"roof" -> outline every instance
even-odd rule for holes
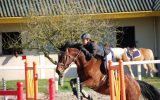
[[[67,13],[70,14],[95,14],[108,13],[123,12],[127,12],[146,11],[160,11],[160,0],[0,0],[0,17],[23,17],[28,16],[28,15],[31,10],[31,9],[35,11],[38,16],[53,16],[60,15],[64,10],[69,12]],[[73,9],[73,5],[74,6],[74,10],[70,10]]]

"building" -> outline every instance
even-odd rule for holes
[[[80,16],[83,15],[87,17],[90,16],[95,19],[100,20],[104,20],[111,19],[119,25],[123,29],[126,34],[126,35],[123,42],[120,46],[124,47],[128,45],[123,43],[134,44],[138,47],[143,47],[152,49],[154,53],[156,58],[159,59],[160,57],[160,5],[160,1],[158,0],[124,0],[120,1],[114,0],[1,0],[0,3],[0,42],[0,55],[1,53],[0,62],[1,66],[20,66],[24,65],[20,58],[16,58],[11,55],[5,55],[8,54],[8,53],[4,47],[2,47],[3,43],[2,38],[5,38],[5,35],[2,35],[5,33],[18,35],[22,32],[21,27],[22,26],[26,24],[28,20],[30,20],[27,16],[31,8],[37,11],[38,17],[42,17],[53,16],[53,19],[58,17],[60,14],[59,10],[64,9],[65,9],[65,7],[70,1],[76,4],[77,7],[84,8],[80,10],[76,8],[74,12],[71,12]],[[32,58],[39,60],[36,62],[40,62],[39,55],[38,53],[33,52],[31,53],[27,51],[24,51],[22,55],[27,55]],[[45,60],[46,65],[47,64],[51,64],[49,61]],[[58,7],[53,6],[58,4]]]

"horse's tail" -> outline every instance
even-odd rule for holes
[[[149,100],[160,100],[159,96],[160,98],[160,92],[153,86],[143,81],[141,81],[137,80],[138,84],[139,83],[141,90],[141,94],[142,92],[143,97],[147,98]]]
[[[158,72],[158,71],[155,66],[156,65],[152,63],[151,66],[152,64],[152,68],[153,72]]]
[[[158,71],[155,66],[156,65],[152,63],[150,64],[151,66],[151,70],[152,68],[153,72],[158,72]],[[150,60],[154,60],[154,55],[151,49],[149,49],[150,55]]]

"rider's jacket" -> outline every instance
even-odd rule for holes
[[[93,41],[90,42],[89,42],[85,45],[82,46],[85,47],[81,50],[83,51],[85,55],[87,60],[90,60],[93,56],[96,57],[101,57],[102,59],[108,54],[109,50],[107,50],[107,47],[106,49],[102,43],[98,43]]]

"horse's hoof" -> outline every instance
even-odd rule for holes
[[[88,99],[89,100],[93,100],[93,99],[89,94]]]

